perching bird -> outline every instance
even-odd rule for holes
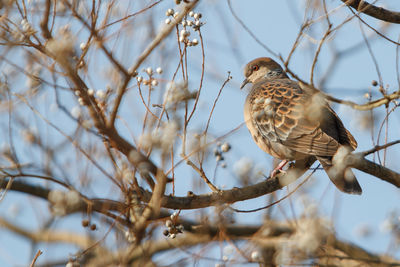
[[[247,64],[244,71],[245,79],[241,86],[241,90],[248,82],[253,84],[245,102],[244,111],[245,122],[256,144],[264,151],[276,158],[284,160],[277,168],[281,168],[289,161],[310,159],[314,157],[320,162],[331,180],[339,190],[352,194],[361,194],[362,190],[351,169],[336,168],[332,162],[333,157],[341,147],[346,148],[351,151],[357,147],[357,142],[343,124],[337,115],[331,108],[318,90],[304,85],[290,79],[278,63],[270,58],[265,57],[255,59]],[[271,176],[275,175],[275,169]]]

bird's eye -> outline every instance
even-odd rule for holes
[[[255,71],[259,70],[259,66],[257,65],[253,65],[252,68],[253,71]]]

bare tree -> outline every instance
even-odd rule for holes
[[[219,113],[227,119],[237,104],[224,105],[226,87],[239,90],[239,76],[232,80],[231,71],[237,72],[246,62],[242,51],[249,41],[257,43],[265,53],[280,62],[290,76],[305,86],[319,89],[326,99],[350,110],[370,134],[372,145],[365,151],[339,154],[337,168],[353,168],[376,177],[376,183],[386,182],[400,188],[400,173],[388,165],[390,149],[400,143],[398,128],[391,118],[398,119],[399,84],[385,85],[374,42],[388,43],[395,47],[391,53],[396,60],[396,74],[399,78],[398,59],[399,42],[388,35],[394,25],[400,23],[399,13],[362,1],[332,1],[318,0],[304,1],[300,4],[287,1],[300,30],[292,39],[290,51],[285,55],[271,47],[254,32],[261,25],[249,25],[236,7],[237,1],[222,1],[216,5],[213,1],[137,1],[9,0],[0,2],[1,24],[1,147],[0,168],[1,200],[2,209],[14,210],[14,215],[0,215],[0,225],[3,232],[22,237],[30,247],[29,263],[33,266],[122,266],[191,265],[197,262],[219,266],[243,265],[254,263],[264,266],[292,265],[351,266],[399,266],[400,260],[395,258],[400,234],[400,223],[393,214],[390,221],[390,230],[394,237],[393,253],[370,252],[340,237],[335,230],[335,223],[320,214],[315,204],[307,196],[308,181],[317,173],[323,175],[316,164],[295,162],[283,173],[269,179],[267,170],[258,168],[251,162],[233,154],[232,150],[246,150],[237,140],[244,123],[225,131],[214,122]],[[361,47],[367,50],[373,62],[378,78],[368,90],[356,91],[357,97],[364,98],[364,103],[347,100],[325,91],[343,59],[354,56]],[[205,19],[216,14],[224,32],[221,36],[228,45],[220,48],[207,35],[216,25]],[[297,197],[302,204],[294,218],[276,215],[275,211],[282,202],[292,206],[291,197]],[[361,42],[350,40],[345,48],[338,45],[348,25],[358,25],[363,38]],[[237,65],[221,69],[221,59],[208,56],[208,46],[225,51]],[[257,209],[238,209],[234,203],[252,200],[265,195],[268,203]],[[291,67],[297,55],[305,53],[310,54],[306,75]],[[244,223],[246,214],[253,214],[262,210],[264,219],[252,225]],[[246,32],[246,40],[236,40],[238,30]],[[326,67],[320,66],[321,56],[330,54],[330,59],[324,59]],[[290,189],[280,196],[277,191],[290,185]],[[372,79],[366,76],[360,87]],[[20,206],[31,211],[15,211]],[[228,159],[237,162],[233,168]],[[52,252],[62,256],[53,259]],[[64,244],[55,249],[51,244]]]

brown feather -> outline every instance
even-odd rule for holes
[[[244,111],[246,124],[258,146],[266,152],[277,158],[289,160],[306,160],[314,156],[320,161],[332,182],[343,192],[361,194],[361,188],[350,169],[346,174],[333,172],[338,168],[332,168],[332,158],[341,146],[347,146],[354,150],[357,146],[357,142],[347,129],[319,91],[289,79],[278,64],[269,58],[259,58],[248,63],[245,70],[246,79],[244,83],[252,82],[253,86],[247,98]]]

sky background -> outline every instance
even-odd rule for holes
[[[360,197],[340,193],[331,183],[323,171],[317,171],[310,180],[291,197],[277,205],[273,210],[273,215],[281,220],[299,217],[304,210],[317,209],[320,215],[333,221],[338,238],[354,243],[371,252],[391,254],[400,259],[400,252],[388,230],[388,218],[392,213],[396,221],[400,219],[400,200],[399,189],[390,184],[358,171],[354,171],[364,192]],[[247,91],[238,89],[243,78],[243,68],[247,62],[255,58],[267,56],[275,58],[251,37],[233,17],[226,1],[202,1],[195,10],[202,13],[205,24],[202,28],[202,35],[204,39],[206,72],[199,107],[190,130],[195,131],[204,127],[214,101],[229,71],[233,78],[223,90],[212,117],[209,131],[212,137],[222,136],[243,123],[243,106]],[[358,21],[354,20],[343,26],[321,50],[315,73],[316,84],[324,76],[335,49],[339,51],[354,47],[351,51],[341,57],[337,68],[328,75],[328,80],[322,90],[338,98],[365,104],[364,94],[371,91],[373,98],[380,98],[379,90],[371,85],[372,80],[379,80],[375,66],[363,39]],[[286,59],[292,47],[304,17],[304,10],[308,1],[287,0],[283,1],[263,0],[242,1],[231,0],[234,11],[259,40],[277,54]],[[268,173],[272,168],[272,157],[264,153],[256,146],[246,128],[242,127],[224,139],[231,144],[232,150],[225,155],[227,168],[218,170],[214,182],[220,188],[228,189],[239,184],[235,169],[239,162],[250,161],[258,168]],[[29,229],[36,229],[48,213],[48,207],[44,201],[10,191],[0,203],[0,214],[16,223]],[[396,72],[396,46],[362,26],[367,36],[374,36],[370,41],[371,49],[377,61],[384,85],[391,92],[399,89]],[[289,68],[303,79],[309,82],[310,70],[315,50],[326,28],[326,23],[316,23],[303,39],[290,62]],[[0,228],[0,266],[22,266],[29,262],[36,250],[31,252],[29,242]],[[367,113],[353,110],[343,105],[331,104],[358,142],[357,152],[373,148],[370,131],[365,125]],[[167,81],[171,79],[176,61],[176,43],[173,34],[162,44],[164,57],[154,53],[140,68],[161,66],[166,70],[161,77]],[[127,96],[122,105],[121,116],[126,119],[129,129],[123,123],[117,124],[125,137],[132,132],[138,134],[139,127],[135,125],[135,118],[143,116],[143,110],[137,107],[141,103],[133,89]],[[101,67],[107,62],[102,56],[96,57],[94,51],[92,55],[94,66],[84,80],[94,89],[103,88],[108,74]],[[200,183],[197,177],[187,166],[181,166],[177,168],[178,186],[175,194],[184,195]],[[121,42],[113,48],[120,59],[129,65],[146,45],[130,42],[128,37],[126,42]],[[201,68],[201,50],[198,45],[189,50],[190,74],[189,89],[194,90],[198,86]],[[71,245],[40,245],[35,248],[46,248],[46,253],[41,256],[40,260],[64,258],[77,250]],[[100,178],[91,190],[91,196],[118,199],[115,188],[110,188],[109,181]],[[338,0],[327,1],[329,11],[337,7],[331,18],[335,26],[352,14],[347,8],[341,7],[342,2]],[[163,25],[167,8],[176,8],[172,1],[163,1],[153,9],[155,32]],[[52,106],[42,106],[43,110],[55,124],[68,129],[72,121]],[[82,215],[74,215],[54,223],[60,229],[81,233],[86,232],[80,227],[76,227]],[[237,224],[262,224],[265,211],[248,214],[233,214]],[[390,118],[388,141],[399,140],[400,114],[396,110]],[[256,199],[236,203],[232,206],[239,209],[252,209],[266,205],[267,195]],[[399,172],[399,147],[388,148],[387,167]],[[374,128],[376,132],[385,114],[384,107],[374,110],[376,121]],[[385,35],[393,40],[399,39],[399,28],[395,25],[387,29]],[[389,1],[377,1],[377,5],[384,6],[392,10],[400,10],[400,3]],[[61,95],[69,99],[64,102],[71,109],[76,105],[69,91],[62,91]],[[55,97],[49,89],[42,94],[37,103],[49,101]],[[363,15],[363,19],[373,27],[381,28],[383,23]],[[206,252],[205,256],[220,258],[219,247]],[[198,218],[198,210],[181,212],[187,218]],[[28,113],[33,118],[31,127],[40,129],[43,122]],[[35,153],[21,144],[15,143],[20,153]],[[84,33],[77,31],[76,47],[85,38]],[[1,128],[7,130],[7,117],[1,116]],[[146,28],[137,30],[133,38],[146,34]],[[56,141],[61,137],[49,132],[48,139]],[[203,184],[195,193],[210,192]],[[363,229],[369,229],[372,233],[367,236],[358,234]],[[79,167],[68,170],[71,177],[78,173]],[[279,198],[288,193],[286,188],[276,193]],[[95,236],[100,236],[108,229],[100,228]],[[129,6],[134,13],[142,4]],[[1,140],[6,140],[7,131],[2,130]],[[200,261],[200,266],[208,266],[209,260]],[[139,16],[134,19],[145,24],[145,19]],[[162,255],[155,257],[162,263],[166,262]],[[208,208],[205,212],[211,215],[215,208]],[[211,156],[208,166],[216,166]],[[180,257],[188,257],[183,252],[175,252]],[[80,155],[70,165],[78,164]],[[99,172],[92,168],[91,173],[95,176]],[[165,83],[160,83],[160,90],[165,89]],[[208,172],[211,177],[214,169],[210,167]],[[108,243],[118,242],[111,237]],[[289,185],[290,192],[296,185]],[[261,177],[251,182],[262,181]],[[193,31],[191,38],[197,37]],[[192,251],[200,250],[197,246]]]

